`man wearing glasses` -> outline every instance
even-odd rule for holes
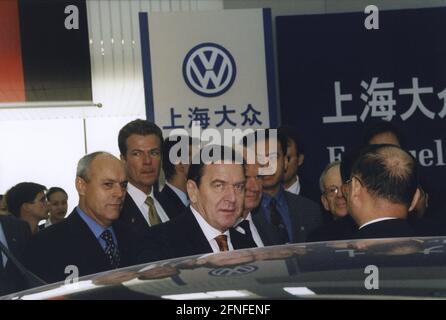
[[[342,191],[342,181],[340,171],[340,161],[336,161],[327,165],[320,177],[319,182],[321,195],[320,198],[322,204],[326,212],[324,216],[324,224],[310,235],[309,241],[324,241],[350,239],[357,228],[357,227],[354,221],[348,213],[347,207],[347,203]]]
[[[42,220],[47,219],[49,210],[45,193],[47,189],[43,185],[31,182],[22,182],[12,187],[6,194],[6,199],[8,211],[16,217],[28,223],[32,234],[39,232],[38,223]]]

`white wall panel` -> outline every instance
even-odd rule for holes
[[[82,119],[59,120],[37,120],[0,122],[0,141],[2,141],[2,155],[0,159],[0,193],[4,194],[9,188],[18,183],[26,181],[39,183],[48,187],[59,186],[65,189],[69,195],[69,210],[72,210],[78,201],[77,193],[74,184],[77,162],[84,154],[83,123]]]

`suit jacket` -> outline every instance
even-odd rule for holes
[[[290,242],[303,242],[307,241],[307,236],[322,224],[322,212],[318,204],[304,197],[290,193],[291,192],[284,191],[288,207],[295,239]],[[280,244],[279,236],[271,224],[266,219],[261,205],[252,212],[253,221],[265,246],[268,246]]]
[[[252,248],[256,248],[257,246],[256,242],[254,240],[251,229],[250,230],[249,224],[247,228],[248,229],[243,228],[240,224],[238,228],[231,228],[230,229],[230,233],[231,241],[234,242],[238,243],[239,245],[238,249]],[[237,229],[242,228],[245,232],[244,234]]]
[[[416,236],[417,234],[407,221],[402,219],[391,219],[377,222],[367,225],[357,231],[353,238],[360,239],[387,238],[404,237],[409,237]]]
[[[350,215],[348,215],[337,220],[331,219],[327,221],[321,226],[311,233],[306,241],[312,242],[321,241],[328,241],[339,240],[352,239],[354,235],[358,229],[358,227],[353,219]]]
[[[200,226],[194,215],[189,208],[185,212],[176,218],[165,223],[154,226],[147,231],[139,249],[140,253],[138,257],[138,262],[142,263],[201,254],[212,253],[213,251]],[[234,249],[240,249],[248,246],[244,243],[239,243],[239,239],[230,239]]]
[[[187,208],[183,203],[176,193],[167,185],[165,185],[162,190],[157,197],[157,199],[163,208],[170,219],[172,219],[180,215],[184,212]]]
[[[126,243],[136,243],[136,244],[144,238],[145,234],[150,227],[146,220],[143,216],[140,210],[132,198],[129,193],[127,193],[121,211],[120,216],[117,221],[113,224],[122,231],[122,234]],[[160,193],[154,185],[154,194],[155,198],[159,201]],[[166,210],[163,205],[163,208],[166,212],[168,214]],[[170,215],[168,219],[171,219]]]
[[[35,234],[26,250],[25,257],[25,262],[27,267],[38,276],[49,283],[64,280],[70,274],[65,274],[65,268],[70,265],[76,266],[79,272],[79,276],[83,276],[113,269],[103,249],[91,230],[78,214],[75,208],[72,213],[60,223],[51,226]],[[120,262],[120,267],[124,267],[133,263],[130,251],[129,244],[123,241],[121,232],[119,228],[114,228],[121,257]]]
[[[10,216],[4,216],[0,215],[0,222],[2,226],[8,246],[9,251],[21,262],[23,261],[23,257],[24,251],[28,242],[31,237],[31,231],[29,226],[26,222],[9,215]],[[26,282],[14,264],[8,259],[5,267],[0,274],[0,296],[19,291],[24,290],[28,288]]]

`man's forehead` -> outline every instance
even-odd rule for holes
[[[161,144],[161,141],[159,137],[155,134],[139,135],[141,134],[131,134],[127,139],[127,143],[132,142],[134,143],[132,144],[136,144],[136,148],[138,146],[150,144],[152,149],[153,148],[159,148]]]
[[[122,162],[116,158],[109,156],[105,156],[103,157],[99,157],[93,160],[92,164],[91,162],[89,173],[91,177],[97,177],[101,179],[125,179],[126,173],[125,175],[125,170]]]
[[[210,164],[204,165],[203,170],[203,177],[209,178],[212,180],[218,179],[223,180],[234,175],[237,175],[237,172],[239,172],[243,175],[243,165],[238,163],[212,163]]]

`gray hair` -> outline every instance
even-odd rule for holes
[[[319,186],[322,194],[323,193],[325,192],[324,184],[324,180],[326,176],[326,175],[330,169],[336,166],[340,166],[341,162],[342,161],[336,161],[329,163],[322,172],[319,181]]]
[[[82,157],[79,161],[77,165],[76,176],[81,178],[86,181],[89,181],[89,171],[91,164],[96,157],[101,156],[109,156],[114,158],[116,157],[107,152],[103,151],[98,151],[86,155]]]

